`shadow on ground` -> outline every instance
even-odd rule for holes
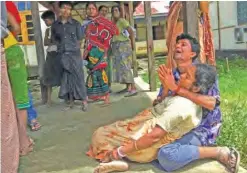
[[[43,126],[41,130],[36,132],[29,132],[30,136],[34,139],[35,143],[34,151],[27,156],[21,158],[19,170],[19,173],[92,173],[94,167],[99,163],[85,155],[90,143],[92,134],[97,127],[111,123],[117,120],[131,117],[151,105],[151,101],[144,92],[140,92],[136,97],[124,98],[124,95],[111,94],[112,104],[108,107],[101,107],[102,102],[90,104],[89,110],[85,113],[80,110],[79,103],[73,110],[63,111],[64,103],[56,99],[57,91],[53,94],[54,105],[50,108],[43,106],[36,106],[38,113],[40,122]],[[141,164],[131,163],[129,173],[141,172],[144,173],[159,173],[164,172],[159,170],[150,164]],[[215,162],[200,162],[200,166],[195,169],[193,164],[180,171],[184,173],[197,173],[216,172],[211,169],[211,171],[207,171],[213,164],[215,167]],[[113,85],[113,91],[121,90],[125,86]],[[38,94],[34,92],[34,97],[38,97]],[[221,167],[218,163],[216,167]],[[222,173],[226,171],[222,169]],[[221,173],[221,172],[217,171],[217,173]]]

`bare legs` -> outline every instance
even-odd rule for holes
[[[47,89],[47,105],[50,106],[51,106],[51,99],[52,91],[52,87],[48,86]]]
[[[28,137],[27,132],[27,110],[25,109],[17,109],[18,126],[19,133],[20,149],[20,155],[22,156],[27,154],[33,150],[33,141]]]

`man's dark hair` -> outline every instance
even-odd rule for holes
[[[55,13],[52,11],[48,10],[48,11],[43,12],[41,16],[41,17],[43,20],[48,19],[55,20]]]
[[[60,1],[59,4],[59,8],[60,8],[64,5],[72,6],[70,7],[73,8],[73,6],[72,2],[68,1]]]
[[[196,68],[195,77],[195,81],[194,85],[200,88],[200,93],[204,95],[207,95],[209,90],[214,84],[216,81],[217,74],[216,69],[214,66],[206,64],[203,64],[199,63],[194,65]]]
[[[97,6],[95,2],[89,1],[88,3],[87,1],[86,8],[86,9],[90,6],[88,5],[93,5],[97,10]]]
[[[115,8],[119,8],[118,9],[121,14],[121,9],[119,5],[114,5],[113,7],[112,5],[111,12],[112,14],[113,12],[114,7]]]
[[[101,5],[98,10],[99,11],[103,8],[107,8],[108,10],[108,7],[104,5]]]
[[[200,45],[196,38],[195,38],[188,34],[182,33],[181,35],[177,36],[176,41],[177,42],[180,40],[185,39],[189,40],[191,45],[192,51],[193,52],[197,53],[196,54],[193,58],[192,56],[192,61],[193,61],[197,58],[200,53]]]

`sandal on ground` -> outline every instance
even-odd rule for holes
[[[41,126],[37,120],[35,120],[35,121],[30,123],[31,132],[32,131],[36,131],[40,130]]]
[[[126,97],[136,96],[138,93],[136,90],[131,90],[133,91],[129,91],[127,95],[123,96]]]
[[[225,149],[221,149],[220,153],[227,152],[226,150],[228,150],[228,156],[226,165],[225,163],[223,163],[228,171],[230,173],[238,173],[239,166],[240,162],[240,153],[234,148],[223,148]],[[235,157],[235,161],[234,159]],[[226,151],[223,151],[224,150]]]

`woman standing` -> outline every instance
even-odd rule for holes
[[[27,110],[30,106],[29,98],[28,96],[27,73],[25,64],[24,55],[16,39],[15,40],[15,35],[19,34],[21,30],[20,29],[20,17],[17,9],[15,5],[12,1],[6,1],[6,4],[8,19],[10,30],[8,37],[4,39],[4,44],[7,66],[8,74],[10,81],[11,87],[16,105],[16,109],[17,113],[19,133],[20,151],[20,155],[25,155],[33,149],[33,142],[28,136],[26,131],[27,121]]]
[[[1,124],[1,171],[4,172],[17,172],[19,163],[19,137],[18,132],[17,117],[14,104],[13,97],[10,84],[8,75],[4,49],[2,43],[3,43],[3,39],[8,36],[7,21],[7,13],[6,6],[4,1],[1,1],[1,7],[0,5],[1,11],[1,116],[0,120]]]
[[[107,63],[107,52],[109,48],[109,44],[112,37],[118,33],[117,28],[112,22],[100,15],[98,15],[98,10],[96,4],[90,1],[86,6],[88,18],[90,19],[86,26],[82,26],[85,28],[85,35],[86,39],[84,55],[83,57],[88,61],[87,67],[89,72],[86,83],[87,87],[87,94],[89,99],[97,100],[102,99],[105,101],[105,104],[109,104],[109,92],[108,79],[106,71]]]
[[[112,15],[114,23],[116,23],[118,29],[120,34],[116,36],[114,36],[112,41],[113,71],[113,82],[124,84],[126,84],[127,88],[120,92],[127,92],[129,93],[125,96],[128,97],[133,96],[137,94],[136,87],[135,88],[134,78],[131,69],[132,65],[132,61],[131,60],[133,47],[134,34],[129,23],[124,19],[120,17],[120,7],[118,6],[113,6],[111,10]]]

